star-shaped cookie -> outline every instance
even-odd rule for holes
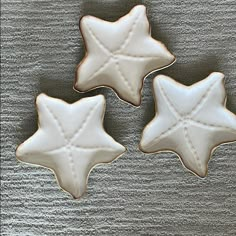
[[[60,187],[71,194],[75,198],[80,198],[86,189],[88,175],[93,167],[100,163],[107,163],[112,161],[125,152],[125,148],[106,133],[103,127],[103,120],[105,108],[105,98],[101,95],[82,99],[72,104],[68,104],[61,100],[50,97],[44,94],[40,94],[36,99],[36,103],[38,111],[39,121],[39,127],[36,133],[18,147],[16,153],[17,158],[21,161],[42,166],[50,169],[54,171]]]
[[[162,43],[153,39],[150,34],[150,26],[146,14],[146,8],[142,5],[138,5],[132,9],[129,13],[118,20],[114,22],[108,22],[92,16],[84,16],[80,21],[80,29],[85,43],[86,51],[86,55],[77,68],[74,89],[80,92],[85,92],[98,87],[104,86],[112,88],[120,98],[138,107],[141,102],[141,93],[144,77],[152,71],[161,69],[170,65],[175,61],[175,57],[170,53]]]
[[[236,116],[225,108],[226,96],[224,86],[224,75],[216,72],[211,74],[205,79],[191,86],[185,86],[176,82],[167,76],[160,75],[155,78],[153,84],[156,103],[156,114],[154,118],[146,127],[143,132],[140,144],[140,149],[145,152],[149,153],[165,151],[173,151],[180,157],[184,166],[197,175],[201,177],[206,177],[208,162],[214,149],[220,144],[230,142],[236,141]]]

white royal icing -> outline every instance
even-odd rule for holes
[[[175,61],[175,57],[170,53],[162,43],[153,39],[150,34],[150,26],[146,14],[146,8],[142,5],[138,5],[131,10],[127,15],[114,22],[108,22],[92,16],[85,16],[81,18],[80,25],[81,32],[84,39],[87,52],[85,57],[79,65],[77,69],[76,81],[74,87],[77,91],[84,92],[93,89],[97,87],[106,86],[114,89],[120,98],[137,106],[141,104],[141,92],[143,84],[143,78],[150,72],[169,66]]]
[[[70,193],[74,198],[78,198],[82,196],[86,189],[88,175],[94,166],[100,163],[107,163],[112,161],[125,152],[125,148],[106,133],[103,127],[103,120],[105,108],[105,98],[101,95],[82,99],[72,104],[69,104],[61,100],[50,97],[44,94],[40,94],[37,98],[36,103],[38,111],[39,121],[39,127],[36,133],[18,147],[16,154],[17,158],[21,161],[46,167],[54,171],[61,188]]]
[[[172,151],[179,155],[185,167],[200,177],[206,177],[208,162],[215,147],[223,143],[236,141],[236,116],[225,108],[226,96],[223,81],[224,75],[216,72],[211,74],[205,79],[191,86],[185,86],[164,75],[160,75],[155,78],[153,84],[156,103],[156,114],[153,120],[148,124],[144,130],[140,144],[140,150],[150,153],[164,151]]]

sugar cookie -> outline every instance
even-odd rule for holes
[[[116,142],[113,138],[106,133],[102,125],[105,108],[105,98],[101,95],[82,99],[72,104],[69,104],[61,100],[50,97],[44,94],[40,94],[37,98],[36,103],[38,111],[39,121],[39,127],[36,133],[18,147],[16,153],[17,158],[21,161],[46,167],[54,171],[61,188],[70,193],[74,198],[78,198],[82,196],[86,189],[88,175],[93,167],[100,163],[107,163],[112,161],[125,152],[125,147]]]
[[[223,143],[236,141],[236,116],[225,108],[226,96],[223,81],[224,75],[216,72],[211,74],[205,79],[191,86],[185,86],[164,75],[160,75],[155,78],[153,84],[156,103],[156,115],[152,121],[147,125],[143,132],[140,144],[140,149],[144,152],[151,153],[165,151],[172,151],[179,155],[185,167],[200,177],[206,177],[208,162],[214,149],[217,146]]]
[[[141,102],[141,92],[143,84],[143,78],[149,73],[166,67],[175,62],[175,58],[166,48],[163,44],[153,39],[150,34],[150,26],[147,18],[145,5],[138,5],[132,9],[129,13],[118,20],[114,22],[108,22],[92,16],[83,16],[80,22],[80,28],[86,47],[86,55],[77,68],[74,89],[80,92],[85,92],[100,87],[104,86],[112,88],[120,98],[138,107]]]

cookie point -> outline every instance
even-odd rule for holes
[[[37,99],[45,97],[46,97],[48,96],[44,93],[40,93],[37,97]]]
[[[161,75],[157,75],[154,79],[153,82],[155,86],[158,86],[159,81],[160,82],[164,82],[168,79],[170,79],[168,76],[160,74]]]
[[[175,55],[174,55],[170,53],[170,63],[171,61],[170,65],[174,64],[176,62],[176,58]]]
[[[22,161],[23,160],[24,152],[22,148],[22,144],[18,146],[16,150],[16,155],[17,159],[18,159]]]
[[[78,91],[79,90],[78,81],[77,79],[73,86],[74,90]]]
[[[202,164],[200,168],[200,166],[195,166],[195,168],[191,170],[194,174],[201,178],[205,178],[207,175],[207,167],[203,165]]]
[[[43,93],[39,94],[36,98],[36,103],[38,103],[45,99],[45,98],[49,98],[48,97],[45,93]]]
[[[219,72],[214,72],[209,75],[216,77],[214,78],[218,79],[222,79],[220,80],[224,79],[225,75],[223,73]]]
[[[164,79],[169,78],[168,76],[161,74],[157,75],[154,79],[155,80],[160,80]]]
[[[201,171],[197,173],[198,176],[203,179],[204,178],[207,176],[207,171]]]
[[[91,16],[86,16],[88,15],[84,16],[80,19],[80,25],[81,27],[85,26],[86,23],[88,23]]]
[[[71,193],[71,195],[73,198],[73,199],[78,201],[82,198],[83,194],[77,194],[75,195]]]
[[[146,6],[141,4],[140,5],[136,5],[134,8],[142,10],[146,10]]]
[[[142,138],[139,144],[139,147],[140,151],[144,152],[144,153],[148,152],[147,149],[148,143],[143,140],[145,139]]]
[[[119,147],[120,155],[121,155],[127,151],[127,148],[120,144],[120,149]]]
[[[105,99],[104,95],[98,94],[100,95],[97,95],[95,96],[99,103],[105,103]]]
[[[168,67],[175,63],[176,61],[176,57],[171,53],[167,50],[166,53],[166,57],[165,58],[167,66]]]
[[[141,102],[141,98],[138,96],[136,97],[134,97],[132,103],[133,105],[137,107],[140,106]]]
[[[76,82],[74,84],[74,89],[77,91],[82,92],[86,92],[87,87],[86,86],[87,84],[86,79],[85,81],[81,75],[80,78],[78,74],[76,80]]]
[[[133,7],[131,11],[134,11],[146,13],[146,6],[142,5],[137,5]]]

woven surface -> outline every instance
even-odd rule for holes
[[[147,6],[153,37],[162,41],[177,58],[177,62],[171,67],[160,72],[170,76],[187,85],[191,84],[205,78],[211,71],[222,71],[226,76],[226,87],[228,98],[227,107],[236,114],[236,4],[234,0],[177,0],[142,1],[108,0],[95,1],[81,0],[2,0],[2,76],[1,80],[2,94],[1,130],[2,134],[1,149],[1,226],[2,235],[162,235],[236,235],[236,144],[228,144],[217,148],[209,165],[208,178],[200,179],[184,169],[176,155],[170,153],[146,155],[137,150],[142,128],[154,115],[152,91],[152,79],[156,73],[145,79],[141,108],[135,108],[119,100],[110,89],[100,89],[81,95],[72,90],[75,67],[84,55],[83,42],[78,27],[79,18],[87,13],[109,20],[115,20],[126,13],[136,4],[143,3]],[[15,148],[37,130],[37,116],[34,104],[35,97],[41,92],[72,102],[82,97],[102,93],[107,97],[107,105],[105,127],[108,133],[128,148],[128,152],[110,165],[101,165],[94,169],[90,175],[87,193],[79,202],[72,200],[70,196],[60,190],[52,173],[48,169],[34,167],[18,162],[15,157]]]

